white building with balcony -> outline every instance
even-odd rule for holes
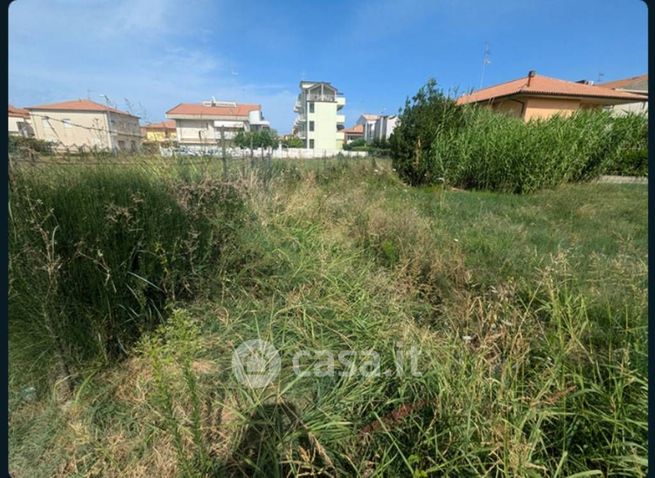
[[[263,118],[260,104],[238,104],[233,102],[217,101],[213,99],[202,103],[182,103],[167,111],[166,117],[175,120],[177,141],[180,146],[196,149],[211,149],[222,145],[222,141],[232,141],[239,131],[254,131],[271,128],[269,122]]]
[[[307,149],[323,150],[327,152],[343,149],[345,116],[340,112],[346,103],[345,97],[333,86],[327,82],[300,81],[300,91],[294,110],[297,114],[293,128],[293,133],[302,139]]]

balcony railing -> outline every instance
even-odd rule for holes
[[[325,94],[320,94],[310,93],[305,97],[309,101],[330,102],[334,102],[336,101],[336,97],[335,95]]]

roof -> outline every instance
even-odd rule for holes
[[[150,129],[154,130],[159,129],[176,129],[176,125],[174,120],[166,120],[156,123],[151,123],[144,126],[142,127],[145,129]]]
[[[201,116],[242,117],[247,117],[250,112],[260,110],[261,106],[257,104],[236,104],[236,106],[207,106],[201,103],[181,103],[166,112],[167,115],[194,116]]]
[[[648,74],[644,74],[638,76],[597,84],[597,86],[607,88],[623,90],[640,91],[648,92]]]
[[[370,121],[377,120],[380,116],[381,115],[371,114],[362,114],[361,116],[368,121]]]
[[[124,111],[86,99],[79,99],[77,100],[73,100],[56,103],[47,104],[28,107],[26,109],[31,110],[74,111],[86,111],[111,112],[131,116],[137,118],[136,116]]]
[[[15,107],[11,105],[8,105],[8,116],[25,118],[29,118],[30,114],[28,110],[20,108]]]
[[[350,128],[346,128],[341,131],[345,133],[348,134],[363,134],[364,130],[364,126],[360,124],[359,124]]]
[[[457,100],[458,104],[474,103],[492,100],[496,98],[522,94],[527,95],[566,96],[600,98],[639,101],[646,101],[644,96],[626,92],[614,90],[602,87],[567,81],[535,74],[530,80],[530,85],[528,86],[528,76],[475,91],[470,94],[461,96]]]

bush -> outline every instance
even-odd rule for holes
[[[52,144],[46,141],[34,138],[21,136],[9,135],[8,144],[8,153],[19,153],[30,152],[50,154],[52,151]]]
[[[300,138],[296,136],[290,136],[281,140],[282,145],[288,148],[303,148],[304,146],[304,141]]]
[[[164,178],[138,167],[104,165],[99,167],[72,164],[64,167],[43,169],[16,169],[10,188],[10,208],[9,241],[11,280],[9,298],[11,312],[10,327],[13,346],[45,372],[50,359],[55,357],[66,375],[83,363],[105,362],[123,354],[142,332],[158,325],[167,302],[193,297],[199,289],[200,279],[218,270],[222,250],[245,216],[243,203],[235,190],[216,180],[182,171]]]
[[[428,83],[405,108],[391,140],[393,163],[401,177],[411,184],[434,184],[443,181],[459,187],[523,193],[568,182],[584,181],[609,172],[613,174],[644,174],[646,170],[645,153],[647,149],[647,121],[644,116],[634,115],[615,117],[605,110],[581,110],[569,117],[556,116],[543,120],[525,121],[478,106],[454,106],[454,102],[435,90],[432,83]]]
[[[434,160],[434,140],[438,134],[447,134],[452,130],[459,127],[462,121],[462,109],[458,108],[454,100],[446,96],[442,91],[437,89],[437,82],[431,78],[426,85],[420,88],[416,95],[411,100],[407,99],[404,108],[399,116],[399,122],[390,138],[390,150],[392,155],[394,167],[403,179],[414,185],[431,183],[435,181],[433,164]]]

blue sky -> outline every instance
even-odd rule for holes
[[[135,0],[16,0],[9,8],[9,101],[17,107],[84,97],[103,103],[105,94],[116,107],[131,110],[142,117],[142,122],[162,120],[166,111],[180,102],[198,102],[210,98],[262,104],[264,114],[281,134],[289,132],[294,118],[293,107],[300,79],[330,81],[347,96],[346,117],[349,127],[361,113],[393,113],[432,76],[442,88],[463,91],[479,87],[485,41],[489,44],[491,63],[486,66],[484,86],[524,76],[532,68],[542,74],[572,80],[602,78],[606,81],[647,72],[647,9],[642,0],[503,0],[495,2],[472,0],[283,1]]]

